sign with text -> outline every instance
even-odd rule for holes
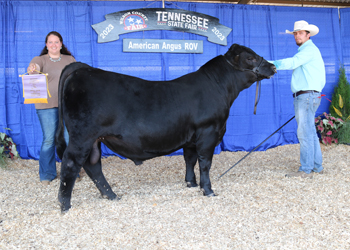
[[[208,37],[208,41],[222,45],[227,45],[227,37],[232,30],[232,29],[219,23],[219,19],[211,16],[196,12],[177,9],[163,8],[150,8],[146,9],[136,9],[117,12],[105,15],[106,21],[91,25],[98,35],[98,43],[110,42],[120,39],[118,35],[133,32],[152,30],[168,30],[192,33]]]
[[[23,97],[25,98],[24,102],[25,104],[38,103],[48,103],[47,99],[48,93],[47,82],[47,78],[45,74],[36,74],[32,75],[22,75],[23,91]]]
[[[155,53],[157,52],[178,53],[203,53],[203,41],[199,40],[177,40],[155,39],[123,39],[123,52],[151,52]]]

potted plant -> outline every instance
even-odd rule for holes
[[[329,145],[333,143],[339,143],[338,136],[339,138],[339,132],[342,126],[343,126],[343,122],[341,118],[336,118],[325,112],[323,114],[315,118],[315,120],[316,128],[321,137],[321,142],[325,145]]]
[[[342,65],[339,70],[339,76],[338,85],[334,88],[334,92],[332,95],[332,99],[330,109],[330,113],[333,117],[345,119],[350,116],[350,85],[347,79],[345,72],[345,69]]]
[[[342,126],[339,130],[338,137],[338,142],[344,144],[350,144],[350,85],[347,79],[344,66],[341,66],[339,70],[339,76],[338,85],[334,88],[334,92],[332,98],[330,109],[330,114],[337,118],[341,118],[344,122]]]
[[[9,158],[13,159],[16,157],[20,158],[16,148],[16,145],[13,141],[11,137],[10,137],[5,133],[0,132],[0,165],[1,167],[5,167],[6,165],[6,159]],[[11,130],[7,128],[6,128],[6,130]]]

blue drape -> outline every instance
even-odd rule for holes
[[[337,83],[339,65],[343,64],[349,73],[350,55],[349,34],[350,10],[329,8],[314,8],[195,3],[186,2],[166,3],[166,8],[178,8],[202,13],[219,18],[221,24],[233,28],[228,38],[228,47],[211,43],[204,37],[193,34],[171,31],[152,31],[138,32],[121,35],[119,40],[110,43],[98,44],[96,34],[91,25],[104,21],[104,15],[124,10],[140,8],[162,8],[162,2],[80,1],[0,1],[0,27],[1,31],[0,48],[0,131],[5,132],[4,128],[11,128],[9,134],[17,145],[22,158],[38,159],[42,137],[40,125],[33,105],[23,104],[21,79],[18,75],[24,73],[31,59],[39,54],[45,45],[45,36],[52,30],[58,31],[63,37],[65,44],[77,60],[102,69],[140,77],[149,80],[170,80],[195,70],[212,58],[226,52],[231,44],[238,43],[251,48],[260,55],[269,60],[291,57],[298,51],[293,36],[283,33],[287,29],[292,30],[295,21],[303,19],[320,27],[320,33],[311,39],[320,49],[326,65],[327,83],[323,93],[330,99],[334,88]],[[262,92],[256,115],[253,114],[255,90],[255,85],[241,93],[232,106],[227,124],[227,131],[222,142],[216,149],[215,154],[223,151],[251,150],[294,115],[293,102],[290,87],[291,71],[279,71],[273,79],[262,81]],[[141,53],[122,53],[122,38],[143,38],[203,40],[204,54]],[[263,150],[285,144],[298,143],[296,135],[296,123],[294,119],[278,133],[272,137],[257,150]],[[318,114],[328,110],[330,102],[323,99]],[[103,146],[103,155],[113,154],[107,147]],[[182,154],[180,149],[175,154]]]

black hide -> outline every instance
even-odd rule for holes
[[[110,199],[117,198],[103,175],[101,165],[101,142],[116,153],[132,160],[136,164],[140,164],[145,160],[168,154],[183,147],[186,166],[185,180],[189,188],[197,186],[194,167],[198,159],[200,170],[200,186],[205,196],[213,196],[209,175],[215,146],[221,142],[226,130],[226,122],[228,118],[231,105],[241,91],[249,87],[258,80],[269,78],[274,75],[276,69],[273,64],[269,63],[249,48],[234,44],[225,55],[217,56],[205,64],[197,71],[171,81],[149,81],[126,75],[101,70],[82,63],[74,63],[69,65],[62,71],[59,89],[59,104],[60,124],[56,135],[57,151],[62,160],[61,173],[61,182],[59,190],[59,199],[62,211],[67,211],[70,207],[71,195],[75,180],[82,166],[97,187],[102,195]],[[69,132],[69,144],[66,146],[63,136],[63,119]]]

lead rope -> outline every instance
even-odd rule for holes
[[[256,115],[257,106],[259,102],[260,98],[261,89],[261,85],[260,81],[257,81],[256,86],[256,92],[254,106],[254,115]]]
[[[219,179],[223,176],[234,167],[244,159],[250,154],[254,151],[261,145],[276,133],[292,120],[296,117],[294,116],[291,118],[284,124],[273,133],[267,138],[257,146],[251,151],[242,158],[234,165],[223,173],[222,175],[218,176],[218,180]]]

